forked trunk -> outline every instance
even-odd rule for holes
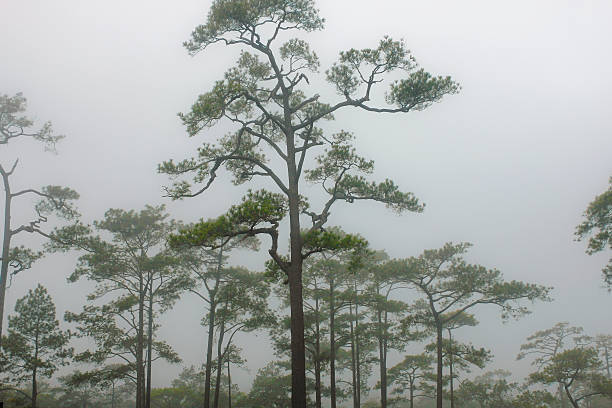
[[[561,408],[567,408],[567,402],[568,402],[564,392],[565,390],[564,385],[563,383],[559,383],[558,386],[558,392]]]
[[[210,309],[209,314],[208,336],[207,343],[207,349],[205,369],[205,378],[204,399],[203,403],[204,408],[210,408],[210,400],[212,364],[213,343],[214,337],[214,329],[215,319],[216,305],[213,297],[211,297]]]
[[[564,385],[565,392],[570,403],[572,404],[573,408],[579,408],[578,404],[573,398],[569,390],[569,386],[565,384]]]
[[[2,176],[5,190],[5,204],[4,227],[3,236],[2,257],[0,273],[0,347],[1,347],[4,310],[6,287],[8,276],[9,260],[10,246],[11,232],[10,228],[11,224],[11,193],[8,175],[0,165],[0,172]]]
[[[208,333],[207,346],[205,370],[204,399],[203,404],[204,408],[210,408],[210,400],[212,364],[215,318],[217,304],[215,298],[219,285],[221,271],[223,258],[223,248],[219,249],[217,264],[217,277],[213,291],[210,296],[209,311],[209,318]]]
[[[222,349],[224,336],[225,326],[225,322],[226,321],[222,320],[219,332],[219,335],[217,347],[217,358],[216,377],[214,397],[213,404],[213,408],[219,408],[219,402],[221,379],[221,372],[223,367],[223,363],[222,358],[223,354]]]

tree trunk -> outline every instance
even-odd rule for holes
[[[144,404],[144,371],[143,358],[144,341],[143,337],[144,333],[144,289],[143,280],[141,276],[139,283],[139,294],[138,317],[137,340],[136,361],[137,369],[136,376],[137,374],[136,408],[143,408]]]
[[[410,408],[414,408],[414,387],[415,389],[414,383],[414,379],[411,379],[410,382],[409,390],[409,394]]]
[[[330,407],[335,408],[337,407],[335,368],[336,349],[335,342],[335,314],[334,281],[332,276],[329,283],[330,307],[329,325],[330,335]]]
[[[559,397],[560,405],[561,408],[567,408],[567,400],[565,396],[564,388],[564,384],[563,383],[559,383],[558,386],[558,393]]]
[[[314,355],[315,381],[315,404],[316,408],[321,408],[322,404],[321,385],[321,372],[320,349],[320,332],[319,303],[318,296],[315,300],[315,311],[316,315],[315,328],[315,351]],[[315,291],[317,291],[316,283],[315,285]]]
[[[232,388],[230,369],[230,359],[228,355],[227,367],[228,383],[228,408],[231,408],[232,406],[232,393],[231,386]]]
[[[219,402],[221,379],[221,372],[223,368],[223,360],[222,362],[223,351],[222,353],[225,327],[225,321],[222,319],[220,329],[218,333],[217,356],[216,378],[213,404],[213,408],[219,408]]]
[[[208,331],[207,348],[205,372],[204,397],[203,408],[210,408],[210,394],[211,382],[212,360],[213,347],[214,333],[215,317],[217,304],[215,298],[219,285],[223,259],[223,248],[220,247],[217,262],[217,273],[215,285],[213,291],[210,295],[209,312],[209,322]]]
[[[291,91],[282,84],[283,102],[283,120],[285,127],[284,132],[286,140],[286,158],[288,182],[288,192],[290,239],[290,260],[288,270],[288,276],[291,322],[291,394],[292,408],[306,408],[306,377],[304,329],[303,294],[302,269],[303,265],[302,250],[303,245],[300,226],[300,215],[299,176],[296,161],[295,135],[293,130],[292,117]],[[279,71],[271,51],[268,56],[272,65],[278,75]],[[279,83],[284,81],[279,77]]]
[[[299,216],[300,217],[298,181],[295,159],[294,135],[290,132],[287,136],[287,157],[289,189],[288,197],[289,201],[290,245],[290,264],[288,274],[291,318],[291,340],[292,408],[306,408],[305,348],[304,333],[303,293],[302,270],[303,263],[302,254],[302,241]],[[290,114],[286,110],[285,115],[286,123],[291,124]],[[288,95],[285,95],[285,107],[289,106]]]
[[[443,367],[443,358],[442,348],[443,344],[442,339],[442,325],[436,317],[437,344],[436,342],[437,356],[437,369],[436,392],[436,408],[443,408],[443,375],[442,371]]]
[[[33,370],[32,381],[32,397],[31,395],[32,408],[37,408],[37,397],[38,393],[37,386],[37,369],[35,366]]]
[[[306,407],[306,390],[305,367],[304,319],[303,309],[302,286],[302,266],[300,258],[300,262],[292,266],[289,274],[291,321],[291,335],[292,389],[292,408],[302,408]]]
[[[207,347],[206,362],[205,366],[204,403],[204,408],[210,408],[210,395],[211,381],[212,361],[214,330],[215,319],[216,305],[213,297],[211,297],[209,316],[208,334]]]
[[[111,402],[111,408],[115,408],[115,382],[113,379],[112,384]]]
[[[361,408],[361,401],[360,403],[361,393],[361,361],[360,357],[359,320],[359,316],[357,298],[357,289],[355,283],[355,340],[356,362],[356,369],[357,391],[357,406]]]
[[[449,357],[450,382],[450,402],[451,408],[455,408],[454,401],[454,390],[453,367],[453,353],[452,338],[451,331],[452,330],[448,329],[449,339],[449,349],[448,353]]]
[[[607,374],[607,378],[611,379],[610,363],[609,352],[608,347],[605,347],[605,357]]]
[[[153,298],[152,285],[153,287],[152,276],[151,278],[149,292],[149,299],[148,322],[147,349],[147,359],[146,366],[147,364],[146,385],[145,408],[151,408],[151,388],[152,378],[151,380],[152,372],[152,354],[153,332]]]
[[[378,332],[379,354],[379,365],[380,387],[380,394],[381,408],[387,408],[386,391],[385,371],[384,362],[384,341],[382,331],[381,311],[379,310],[377,311],[378,325]]]
[[[352,381],[353,403],[353,408],[359,408],[357,394],[357,387],[356,364],[355,337],[353,321],[353,308],[351,303],[349,306],[349,319],[350,325],[351,347],[351,361]]]
[[[574,408],[579,408],[578,404],[577,403],[572,397],[569,390],[569,386],[564,384],[564,387],[567,397]]]
[[[377,305],[378,340],[379,346],[379,364],[380,386],[381,408],[387,408],[387,392],[386,369],[386,326],[384,328],[382,316],[383,313],[381,305]],[[379,287],[377,287],[377,302],[380,301]],[[387,319],[385,311],[385,324]]]
[[[5,295],[8,276],[9,260],[11,233],[11,193],[9,181],[9,176],[0,165],[0,172],[2,176],[5,190],[5,203],[4,226],[3,237],[2,256],[0,274],[0,346],[1,348],[3,321],[4,313]]]

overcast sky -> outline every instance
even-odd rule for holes
[[[316,2],[327,24],[324,31],[304,35],[321,58],[322,73],[343,49],[373,47],[384,34],[404,39],[419,63],[433,74],[450,75],[462,85],[462,91],[425,111],[386,117],[349,110],[339,114],[327,130],[347,129],[356,133],[358,152],[376,161],[375,179],[392,178],[405,190],[414,192],[427,205],[425,213],[398,216],[375,204],[338,205],[329,223],[364,235],[375,249],[384,249],[393,257],[408,257],[449,242],[468,241],[474,244],[468,260],[499,269],[509,278],[554,286],[553,303],[533,305],[533,315],[502,325],[495,309],[474,309],[481,326],[458,333],[461,338],[492,349],[496,358],[489,368],[506,368],[521,376],[530,371],[527,363],[514,361],[519,346],[530,333],[564,320],[584,327],[588,334],[612,333],[611,297],[602,286],[601,269],[608,256],[586,256],[584,243],[573,242],[573,232],[590,200],[605,190],[612,171],[612,51],[611,2],[555,0],[480,1],[328,0]],[[199,93],[205,92],[237,58],[238,50],[216,46],[193,58],[181,46],[196,25],[203,22],[211,1],[111,0],[102,2],[71,0],[0,0],[0,94],[23,92],[28,99],[29,113],[39,124],[51,119],[57,132],[67,135],[54,156],[34,143],[18,142],[4,149],[0,162],[6,166],[19,156],[20,164],[13,180],[15,188],[53,184],[70,185],[82,195],[79,205],[87,222],[101,218],[107,208],[141,209],[144,205],[166,203],[173,218],[186,221],[218,215],[239,198],[246,188],[230,185],[228,177],[220,178],[206,195],[176,203],[162,197],[167,178],[155,171],[161,160],[188,157],[199,143],[223,134],[219,129],[189,140],[175,113],[187,111]],[[61,316],[65,310],[79,311],[91,284],[67,284],[65,278],[74,269],[75,256],[52,255],[16,279],[8,292],[6,310],[12,312],[15,301],[40,282],[49,288]],[[177,349],[187,365],[203,362],[204,330],[198,325],[203,310],[197,299],[187,296],[166,316],[160,335]],[[252,372],[238,377],[242,389],[247,389],[257,369],[273,358],[263,333],[244,349]],[[164,386],[181,370],[177,365],[155,371],[154,385]],[[261,270],[265,255],[240,254],[233,262]],[[16,209],[17,220],[28,220],[27,200]],[[330,101],[336,100],[332,88],[314,89]],[[40,240],[23,239],[20,243],[40,246]]]

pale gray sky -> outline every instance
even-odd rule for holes
[[[609,311],[612,299],[602,287],[600,270],[607,256],[586,256],[583,243],[573,242],[573,231],[589,201],[605,189],[612,170],[612,75],[611,29],[612,2],[556,0],[489,1],[324,0],[316,2],[327,22],[325,31],[304,35],[321,58],[323,72],[343,49],[373,47],[384,34],[404,39],[421,65],[432,73],[453,76],[464,90],[423,112],[385,117],[351,110],[339,114],[328,130],[346,129],[356,132],[358,151],[376,161],[378,180],[390,176],[405,190],[412,191],[427,204],[425,214],[397,216],[375,203],[337,206],[330,223],[364,235],[376,249],[384,249],[393,257],[407,257],[450,241],[474,242],[469,260],[502,270],[506,277],[554,286],[554,303],[534,305],[532,316],[503,325],[496,311],[486,308],[475,311],[482,325],[459,334],[461,338],[491,348],[496,357],[490,368],[505,368],[524,376],[528,371],[527,363],[514,361],[519,346],[530,333],[565,320],[584,327],[589,334],[612,331]],[[173,218],[188,221],[218,215],[244,192],[221,179],[202,197],[173,203],[161,196],[166,177],[156,174],[156,165],[165,159],[189,156],[205,136],[188,139],[175,113],[187,110],[199,93],[206,91],[237,58],[237,50],[216,46],[192,59],[180,45],[204,18],[211,1],[154,1],[2,0],[0,35],[0,93],[12,94],[22,91],[29,101],[29,114],[39,121],[52,120],[58,132],[68,135],[54,156],[33,143],[14,143],[0,158],[5,165],[18,156],[21,162],[13,181],[16,186],[59,184],[71,186],[81,193],[79,205],[88,221],[100,218],[108,207],[141,209],[145,204],[167,203]],[[80,309],[89,287],[83,283],[68,285],[64,278],[74,269],[74,256],[52,255],[18,278],[8,292],[7,309],[39,281],[50,289],[59,311]],[[201,310],[197,300],[187,295],[167,317],[161,335],[176,348],[187,364],[201,364],[205,332],[199,325]],[[244,349],[253,373],[273,357],[262,334]],[[180,370],[178,366],[156,371],[155,385],[166,385]],[[266,255],[241,254],[235,261],[257,269]],[[238,377],[243,390],[251,384],[247,374]],[[332,100],[332,88],[316,90]],[[224,132],[215,128],[206,136],[212,138]],[[25,204],[16,217],[27,217]],[[37,246],[39,240],[23,240]]]

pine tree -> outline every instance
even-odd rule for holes
[[[15,314],[8,317],[8,334],[4,339],[2,346],[3,352],[2,358],[8,374],[7,383],[18,385],[31,381],[31,398],[32,408],[36,408],[38,392],[38,378],[43,377],[50,378],[60,366],[67,365],[72,354],[72,349],[67,347],[70,337],[69,332],[60,330],[53,301],[45,288],[39,284],[34,290],[30,290],[26,296],[17,300],[15,307]]]

